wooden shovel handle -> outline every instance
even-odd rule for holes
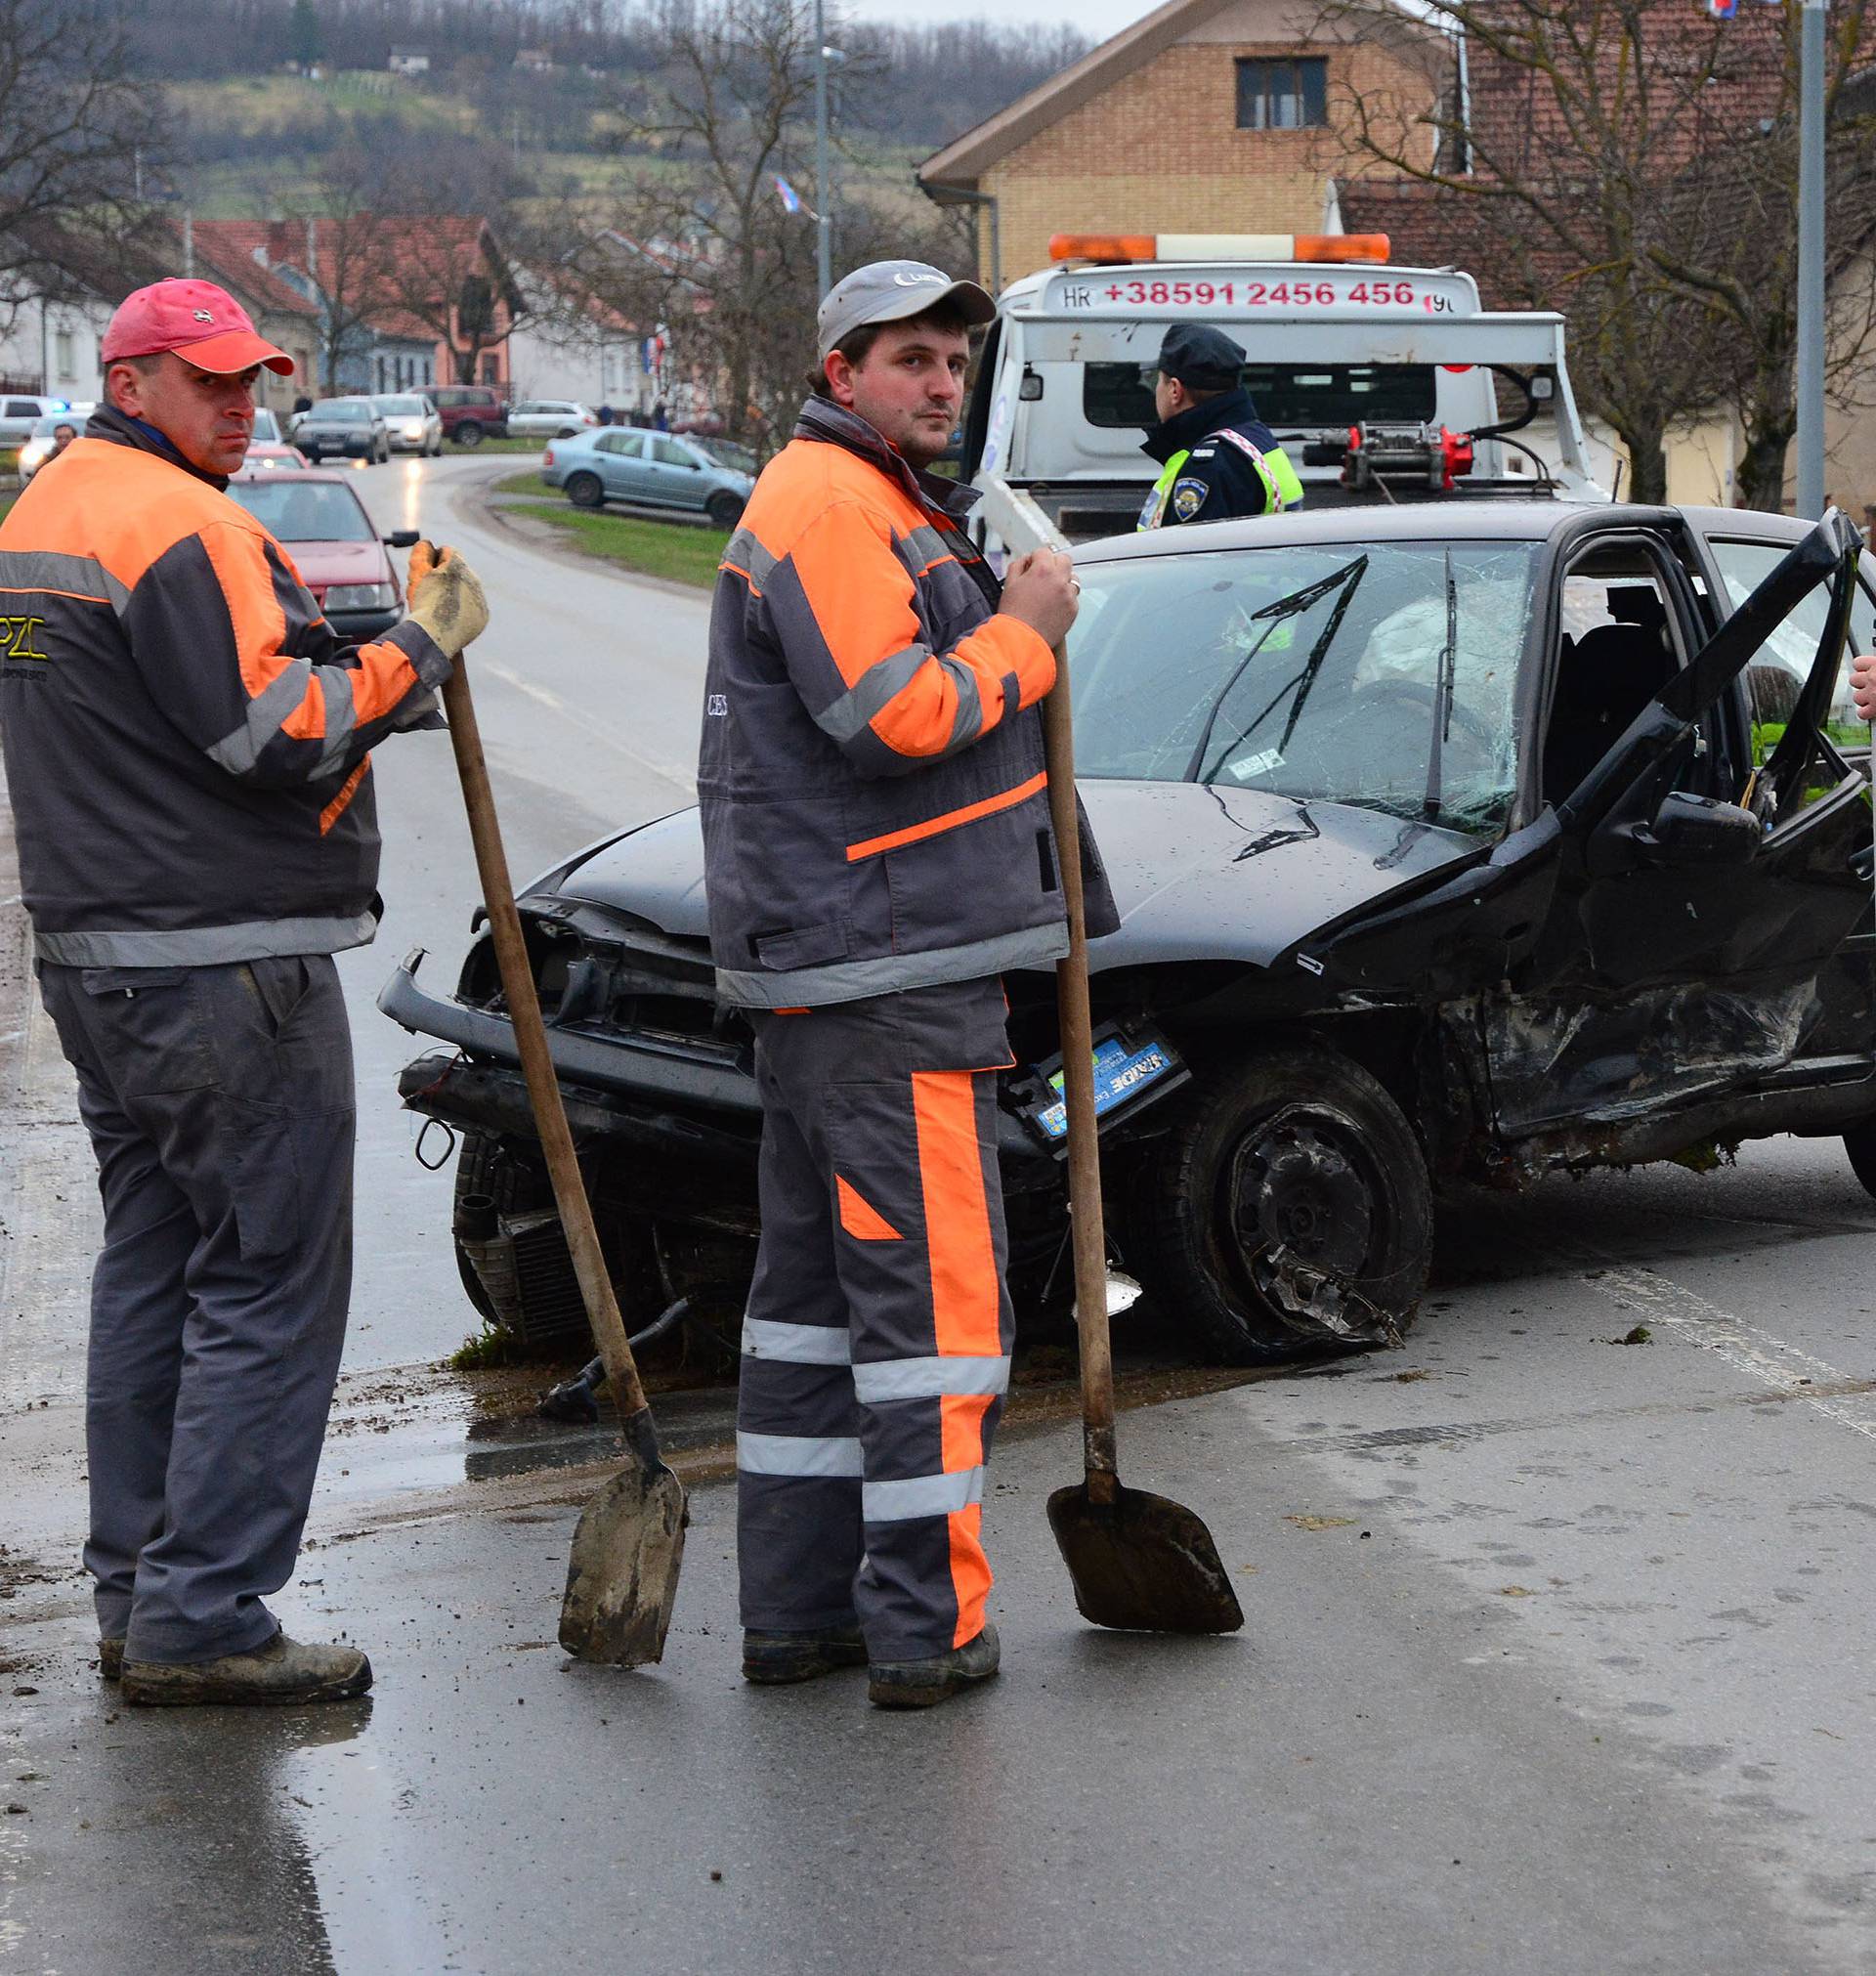
[[[1113,1501],[1117,1481],[1114,1389],[1106,1292],[1107,1270],[1094,1095],[1086,923],[1068,669],[1064,650],[1056,647],[1057,683],[1042,705],[1050,807],[1069,929],[1069,953],[1057,965],[1058,1010],[1063,1061],[1071,1228],[1087,1485],[1093,1501]]]
[[[586,1311],[629,1442],[650,1467],[657,1462],[656,1440],[651,1437],[647,1402],[607,1268],[563,1105],[515,901],[463,658],[459,655],[442,691],[500,976],[536,1126]]]

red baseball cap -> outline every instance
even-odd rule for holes
[[[168,278],[131,293],[116,309],[101,342],[101,360],[105,363],[173,351],[200,369],[219,374],[240,372],[260,364],[282,376],[293,373],[293,359],[259,335],[247,314],[225,288],[199,279]]]

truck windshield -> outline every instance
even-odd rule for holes
[[[1351,803],[1471,831],[1496,830],[1508,815],[1515,781],[1514,687],[1531,606],[1536,545],[1526,542],[1430,541],[1395,544],[1319,544],[1156,556],[1081,567],[1081,611],[1069,640],[1078,773],[1094,778],[1186,782]]]
[[[1296,365],[1247,364],[1241,377],[1264,422],[1277,430],[1296,428],[1338,430],[1361,422],[1420,424],[1433,421],[1438,404],[1433,366],[1423,365]],[[1157,422],[1151,386],[1152,368],[1135,363],[1094,363],[1085,365],[1084,411],[1089,425],[1144,428]]]

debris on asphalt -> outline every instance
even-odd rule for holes
[[[1296,1514],[1285,1515],[1284,1520],[1304,1530],[1315,1531],[1353,1525],[1356,1520],[1352,1518]]]

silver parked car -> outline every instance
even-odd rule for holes
[[[548,399],[529,399],[517,403],[508,415],[509,436],[545,438],[566,437],[599,426],[597,414],[579,402]]]
[[[384,415],[372,399],[363,397],[321,400],[293,421],[293,443],[314,465],[330,455],[362,457],[370,463],[389,460],[392,443]]]
[[[384,417],[392,451],[427,456],[441,456],[444,438],[442,419],[433,403],[427,397],[411,394],[379,394],[371,401]]]
[[[563,488],[574,505],[597,509],[610,500],[632,505],[701,511],[717,527],[733,529],[753,487],[755,460],[746,450],[724,442],[630,428],[607,427],[550,443],[542,455],[541,478],[550,486]]]

